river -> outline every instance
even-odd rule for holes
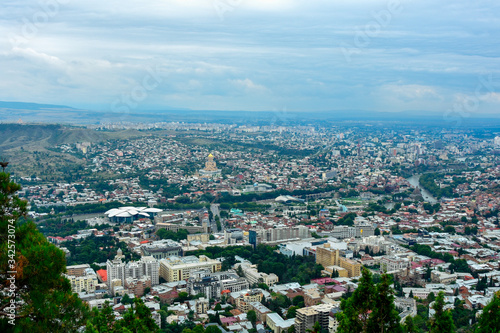
[[[434,204],[438,202],[436,198],[432,196],[432,194],[422,187],[421,186],[419,182],[419,177],[420,179],[421,174],[416,174],[407,179],[411,186],[419,189],[421,193],[424,200],[432,204]]]

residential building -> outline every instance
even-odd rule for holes
[[[243,277],[238,276],[235,271],[231,270],[229,271],[212,273],[211,271],[204,270],[202,271],[193,272],[187,282],[187,287],[188,293],[192,295],[201,294],[205,294],[207,298],[212,298],[219,299],[224,291],[234,292],[244,290],[249,288],[248,280]]]
[[[221,261],[211,259],[201,254],[198,259],[196,256],[178,257],[176,256],[170,257],[160,260],[160,276],[169,282],[173,282],[183,280],[188,280],[193,272],[203,270],[207,270],[213,273],[221,270]]]
[[[321,304],[313,306],[299,309],[296,311],[295,326],[295,333],[306,333],[308,329],[311,330],[317,321],[320,325],[322,330],[328,330],[330,321],[329,314],[333,306],[326,304]]]
[[[268,313],[266,319],[266,323],[273,332],[276,333],[288,332],[288,329],[295,323],[295,319],[293,318],[285,320],[278,314],[276,313]]]
[[[246,313],[247,312],[252,309],[250,303],[257,302],[261,302],[263,297],[263,293],[260,290],[256,289],[255,290],[251,290],[246,293],[239,296],[235,299],[235,303],[237,308],[241,311]]]

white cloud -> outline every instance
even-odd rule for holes
[[[267,88],[261,85],[257,84],[256,84],[251,80],[247,78],[246,79],[242,79],[230,80],[232,83],[247,90],[252,91],[259,92],[263,92],[267,91]]]

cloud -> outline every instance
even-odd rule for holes
[[[231,82],[237,86],[241,87],[248,91],[260,92],[264,92],[267,91],[267,88],[261,85],[257,84],[256,84],[251,80],[247,78],[246,79],[242,79],[230,80],[230,82]]]
[[[462,98],[473,98],[480,75],[490,74],[498,75],[500,71],[500,46],[493,42],[500,32],[500,20],[496,15],[500,5],[497,1],[487,0],[480,3],[462,0],[452,2],[418,1],[401,1],[403,10],[392,14],[389,21],[361,47],[356,45],[356,38],[376,16],[388,8],[387,0],[310,0],[159,0],[60,1],[56,12],[30,35],[23,33],[39,12],[43,14],[49,1],[7,0],[0,2],[0,99],[39,102],[106,109],[116,97],[127,93],[142,80],[149,68],[156,68],[164,80],[137,108],[143,109],[165,105],[199,109],[208,108],[230,110],[270,110],[287,106],[288,110],[362,109],[400,111],[410,109],[437,111],[447,109]],[[482,91],[477,99],[481,106],[472,112],[492,111],[498,100],[498,90]],[[341,45],[348,45],[353,53],[349,61],[342,52]],[[221,18],[216,8],[219,3],[230,7]],[[13,43],[9,37],[19,37],[22,43]],[[445,16],[436,16],[435,12],[446,12]]]

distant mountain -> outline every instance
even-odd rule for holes
[[[0,108],[10,109],[27,110],[32,110],[53,109],[66,109],[77,110],[77,109],[67,106],[60,105],[44,104],[33,103],[19,102],[14,102],[0,101]]]

